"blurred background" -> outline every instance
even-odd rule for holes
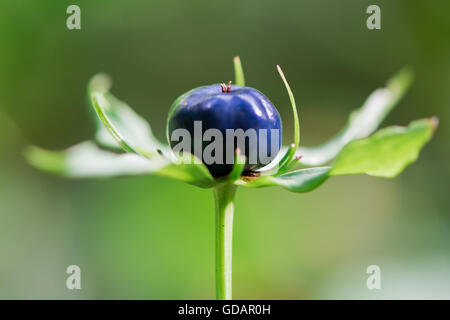
[[[17,1],[0,1],[0,299],[71,299],[214,299],[214,219],[212,191],[153,176],[96,180],[66,180],[40,172],[26,164],[22,151],[30,144],[58,150],[93,137],[94,129],[86,102],[86,83],[91,76],[103,70],[114,78],[113,94],[126,101],[150,122],[158,138],[165,140],[165,122],[169,106],[181,93],[197,86],[233,80],[232,56],[241,55],[248,84],[264,92],[278,108],[284,121],[284,143],[293,139],[289,100],[274,65],[282,65],[300,106],[303,144],[312,145],[323,142],[343,127],[350,111],[360,106],[366,97],[406,64],[415,69],[415,81],[409,92],[383,125],[405,124],[414,119],[437,115],[441,125],[414,165],[409,166],[396,180],[359,176],[332,178],[313,193],[293,194],[278,188],[237,190],[233,263],[234,299],[283,299],[450,298],[450,201],[449,197],[450,29],[449,1],[348,1],[177,0]],[[82,290],[66,290],[66,267],[72,264],[81,266]],[[66,29],[66,8],[72,3],[81,6],[81,30]],[[366,8],[372,3],[381,6],[381,30],[366,29]],[[381,290],[366,289],[366,267],[375,264],[381,268]]]

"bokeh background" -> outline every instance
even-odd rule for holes
[[[205,299],[214,298],[214,220],[212,192],[154,176],[97,180],[65,180],[32,169],[22,156],[25,146],[32,144],[51,149],[62,149],[93,136],[94,129],[86,102],[86,82],[98,71],[108,72],[115,80],[113,92],[149,120],[157,136],[164,140],[165,120],[170,103],[180,94],[196,86],[233,80],[232,56],[241,55],[248,84],[264,92],[278,108],[284,120],[285,144],[293,138],[289,100],[274,65],[283,66],[300,106],[303,144],[312,145],[323,142],[343,127],[350,111],[360,106],[368,94],[405,65],[415,68],[414,86],[382,126],[407,123],[413,119],[437,115],[441,124],[431,143],[424,148],[419,160],[394,180],[363,176],[335,177],[310,194],[293,194],[278,188],[237,191],[234,245],[234,298],[241,299],[450,298],[450,202],[449,195],[450,25],[448,1],[337,1],[187,0],[136,1],[4,0],[0,2],[0,298],[117,299]],[[82,30],[69,31],[66,27],[66,9],[71,3],[81,6]],[[70,291],[65,286],[67,265],[80,265],[83,289]],[[382,29],[371,31],[366,28],[366,9],[371,3],[381,6]],[[382,290],[366,289],[366,266],[377,264],[382,270]]]

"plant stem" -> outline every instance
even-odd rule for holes
[[[216,246],[216,259],[215,257],[216,270],[215,274],[216,280],[216,300],[232,300],[232,235],[233,223],[234,205],[233,201],[237,186],[227,183],[214,187],[215,209],[216,213],[215,222]]]

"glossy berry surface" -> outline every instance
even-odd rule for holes
[[[267,129],[267,139],[261,139],[258,133],[257,138],[257,143],[250,145],[247,137],[245,143],[245,152],[240,151],[247,157],[244,173],[248,174],[268,164],[266,159],[263,164],[260,158],[259,150],[264,142],[266,154],[271,160],[275,157],[281,147],[282,127],[281,119],[277,110],[267,97],[254,88],[231,85],[216,84],[197,88],[185,93],[176,100],[170,109],[167,126],[168,141],[172,148],[179,142],[172,142],[170,138],[174,130],[181,128],[188,130],[193,138],[194,136],[194,121],[202,121],[202,136],[205,131],[211,128],[218,129],[222,134],[224,142],[223,153],[223,164],[214,163],[210,164],[205,163],[211,173],[215,177],[223,176],[231,172],[233,164],[226,163],[226,155],[225,145],[226,129],[241,129],[245,131],[255,129],[257,133],[261,129]],[[273,147],[275,152],[271,152],[272,146],[271,129],[278,129],[278,143]],[[257,158],[255,163],[248,163],[250,151],[256,152]],[[210,142],[202,141],[202,151]],[[191,150],[194,150],[194,137],[191,141]],[[252,146],[258,150],[249,150]]]

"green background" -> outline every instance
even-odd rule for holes
[[[236,201],[233,272],[234,299],[407,298],[450,298],[450,208],[449,191],[450,25],[448,1],[284,1],[241,0],[89,1],[7,1],[0,2],[0,298],[45,298],[214,299],[214,220],[212,191],[153,176],[96,180],[65,180],[35,170],[26,163],[22,152],[29,143],[51,149],[62,149],[93,136],[94,128],[86,103],[86,85],[89,77],[103,70],[114,78],[113,92],[149,120],[158,138],[163,139],[168,108],[178,95],[196,86],[233,80],[232,57],[240,54],[246,72],[247,84],[264,92],[278,108],[284,120],[284,143],[293,139],[289,100],[274,65],[281,64],[299,103],[303,144],[312,145],[323,142],[343,126],[350,111],[360,106],[368,94],[406,64],[414,68],[416,79],[410,91],[383,125],[406,124],[411,120],[436,115],[441,125],[417,162],[394,180],[357,176],[332,178],[313,193],[293,194],[279,188],[238,190]],[[66,28],[66,9],[71,3],[81,6],[82,29],[70,31]],[[66,290],[66,267],[72,264],[81,266],[82,290]],[[382,273],[382,291],[366,289],[366,267],[378,264]],[[365,9],[371,4],[380,5],[382,30],[367,30]]]

